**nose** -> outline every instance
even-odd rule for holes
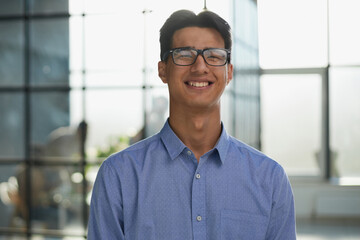
[[[197,57],[197,58],[194,64],[192,65],[191,66],[191,70],[192,72],[207,73],[209,70],[208,65],[205,61],[204,56],[201,54],[200,53]]]

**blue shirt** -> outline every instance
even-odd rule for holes
[[[111,156],[104,161],[98,173],[92,196],[88,229],[88,240],[95,240],[105,239],[110,240],[120,240],[124,239],[133,240],[192,240],[268,240],[272,239],[285,240],[295,240],[295,220],[293,194],[286,174],[280,165],[263,154],[228,135],[224,128],[216,145],[213,149],[201,157],[199,163],[190,149],[185,146],[172,130],[167,122],[160,133],[131,146],[125,150]]]

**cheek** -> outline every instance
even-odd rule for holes
[[[227,84],[228,84],[229,81],[228,78],[229,80],[228,75],[229,77],[228,72],[227,70],[223,70],[223,72],[222,70],[220,74],[220,71],[217,75],[219,76],[219,80],[224,83]]]
[[[168,83],[171,82],[174,84],[181,83],[183,78],[184,77],[186,73],[186,69],[176,66],[172,66],[170,69],[169,67],[167,73],[168,79]]]

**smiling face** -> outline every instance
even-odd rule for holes
[[[194,109],[195,110],[203,110],[213,108],[220,109],[220,98],[226,86],[232,78],[233,70],[233,65],[228,63],[224,66],[211,66],[206,64],[203,57],[199,55],[195,63],[189,66],[179,66],[174,64],[170,55],[166,61],[160,61],[158,67],[159,75],[163,82],[168,84],[170,99],[170,111],[183,109],[184,110]],[[176,31],[173,36],[172,48],[187,47],[191,47],[196,49],[217,48],[224,48],[224,41],[219,32],[211,28],[187,27]]]

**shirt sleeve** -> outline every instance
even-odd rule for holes
[[[273,185],[273,197],[272,208],[269,227],[267,231],[266,240],[296,240],[296,235],[294,201],[293,194],[290,183],[286,174],[281,166],[278,166],[275,172],[274,180]]]
[[[91,240],[111,239],[124,240],[124,224],[123,209],[121,189],[121,183],[119,178],[115,173],[108,161],[104,161],[98,172],[93,189],[90,210],[88,229],[88,239]]]

